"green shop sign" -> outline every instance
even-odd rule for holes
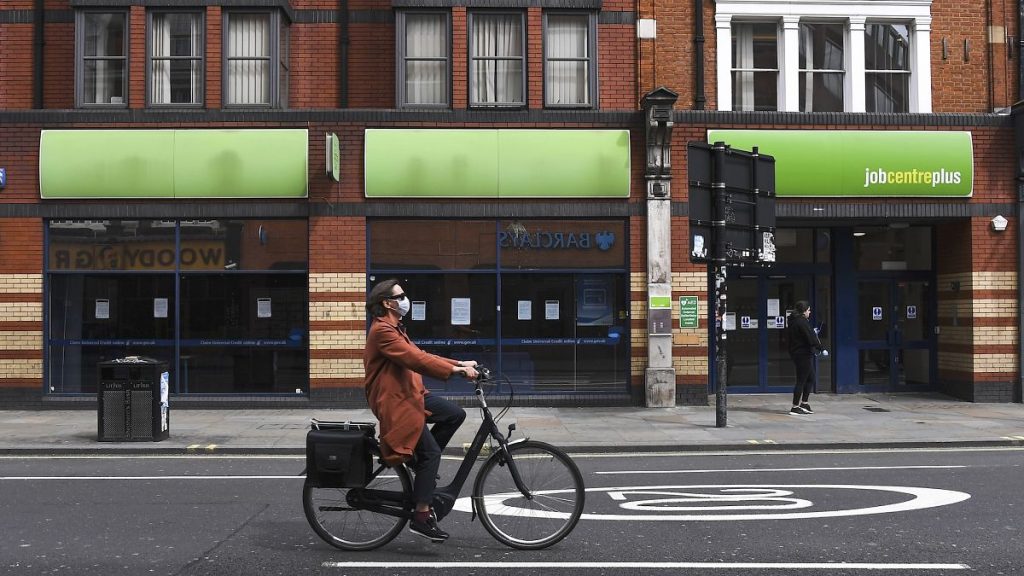
[[[778,130],[708,130],[708,143],[722,141],[736,149],[749,150],[756,146],[761,153],[773,156],[776,161],[776,191],[779,196],[798,197],[970,197],[973,191],[973,153],[971,132],[928,131]]]
[[[308,193],[308,131],[304,129],[253,129],[249,130],[187,129],[160,130],[42,130],[39,156],[40,192],[43,199],[130,198],[156,199],[179,198],[306,198]]]
[[[406,129],[367,129],[365,133],[365,196],[369,198],[395,197],[432,198],[586,198],[601,197],[628,198],[630,186],[630,139],[628,130],[620,130]]]

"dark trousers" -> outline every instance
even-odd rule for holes
[[[813,361],[813,357],[809,355],[802,355],[792,357],[796,370],[796,382],[793,392],[793,406],[808,402],[809,396],[815,386],[816,376]]]
[[[430,429],[425,425],[415,450],[416,460],[413,466],[415,474],[413,491],[416,503],[431,503],[436,485],[436,478],[440,465],[442,452],[465,419],[467,414],[462,408],[443,398],[428,393],[425,397],[425,409],[432,414],[426,418],[426,422],[434,425]]]

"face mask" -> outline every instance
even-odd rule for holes
[[[398,302],[398,312],[401,318],[409,313],[411,305],[411,303],[408,297],[406,297],[399,301]]]

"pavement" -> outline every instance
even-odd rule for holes
[[[571,452],[604,452],[625,450],[639,452],[857,448],[1024,446],[1024,404],[989,404],[962,402],[940,394],[815,394],[811,399],[814,415],[789,415],[789,394],[758,395],[730,395],[727,400],[726,426],[718,428],[715,396],[709,396],[708,406],[681,406],[670,408],[616,407],[584,408],[511,408],[499,424],[503,432],[511,421],[518,423],[514,437],[525,436],[557,445]],[[310,419],[375,421],[367,409],[175,409],[172,398],[169,439],[157,442],[98,442],[97,437],[98,414],[91,410],[0,410],[0,454],[60,455],[65,454],[303,454]],[[480,410],[467,407],[467,420],[449,445],[447,453],[461,454],[481,422]]]

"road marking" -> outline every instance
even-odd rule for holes
[[[1024,440],[1024,436],[1004,436],[1003,439],[1012,440]]]
[[[488,569],[613,569],[652,569],[656,570],[669,569],[757,569],[802,570],[965,570],[970,569],[969,565],[960,563],[910,563],[906,564],[890,563],[855,563],[851,562],[801,563],[777,563],[697,562],[481,562],[324,562],[321,567],[347,569],[355,568],[394,569],[460,569],[465,568]]]
[[[925,469],[943,469],[968,468],[964,465],[931,465],[911,466],[875,466],[853,467],[812,467],[790,468],[765,468],[735,469],[709,469],[681,470],[603,471],[593,472],[597,475],[613,475],[624,474],[628,475],[655,474],[715,473],[752,472],[782,472],[805,471],[821,471],[880,470]]]
[[[177,476],[6,476],[0,477],[0,481],[7,480],[65,481],[78,480],[98,481],[96,480],[111,481],[152,480],[204,480],[271,479],[297,479],[304,480],[306,476],[288,475],[228,475],[198,476],[179,475]]]

